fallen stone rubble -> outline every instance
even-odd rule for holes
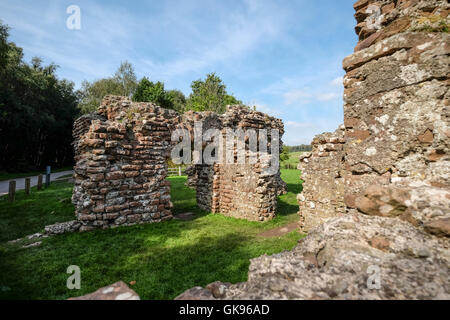
[[[450,279],[449,275],[450,253],[448,249],[441,246],[438,239],[417,229],[409,223],[396,219],[355,214],[329,220],[310,233],[294,250],[271,256],[262,256],[251,261],[247,282],[233,285],[218,283],[212,284],[205,289],[199,287],[189,290],[178,297],[179,300],[200,299],[234,299],[241,300],[280,299],[450,299]],[[379,288],[376,282],[379,275]]]

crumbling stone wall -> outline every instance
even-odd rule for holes
[[[448,17],[449,11],[449,4],[447,0],[361,0],[354,3],[355,17],[357,24],[355,31],[359,40],[354,52],[367,48],[372,45],[380,42],[394,35],[406,32],[444,32],[449,23]]]
[[[449,16],[450,4],[446,1],[360,1],[355,5],[357,19],[360,25],[374,19],[369,15],[364,18],[363,12],[370,6],[380,6],[384,13],[379,19],[379,26],[372,30],[373,35],[362,40],[365,36],[360,33],[360,41],[355,53],[344,60],[343,67],[347,73],[344,80],[344,119],[346,130],[345,159],[347,169],[345,202],[349,208],[357,208],[360,195],[371,185],[385,186],[397,182],[419,181],[431,186],[450,187],[450,150],[449,69],[450,37],[448,33],[431,31],[439,31],[438,26],[444,24],[449,25]],[[401,28],[392,28],[400,25],[405,26]],[[376,40],[368,42],[369,37]],[[367,49],[359,50],[370,44]]]
[[[74,122],[72,134],[74,138],[74,140],[72,144],[74,148],[75,159],[75,163],[78,159],[81,153],[80,146],[80,138],[84,136],[89,130],[91,124],[93,120],[101,120],[104,118],[100,115],[95,113],[91,113],[82,116],[75,120]]]
[[[339,133],[316,136],[313,153],[303,156],[300,168],[304,170],[305,194],[300,197],[300,213],[305,222],[310,220],[319,226],[311,230],[294,250],[271,256],[264,256],[251,260],[247,282],[232,285],[218,282],[208,285],[205,289],[198,287],[183,293],[178,299],[443,299],[450,300],[450,185],[449,180],[450,140],[449,91],[450,37],[443,25],[448,25],[449,2],[439,0],[390,0],[378,1],[360,0],[355,5],[358,33],[360,41],[353,54],[344,60],[345,77],[344,116],[345,128],[343,150],[323,155],[328,140],[341,137]],[[323,200],[325,195],[338,203],[345,201],[346,215],[329,219],[332,206]],[[311,210],[302,203],[314,202],[321,211]],[[329,195],[341,184],[345,194]],[[314,171],[330,172],[327,179]],[[380,9],[382,15],[373,14],[374,6]],[[318,182],[317,178],[325,178],[324,182]]]
[[[167,180],[167,161],[171,144],[171,129],[180,118],[176,112],[163,109],[152,104],[131,102],[128,98],[111,96],[106,96],[96,114],[83,117],[75,122],[74,130],[76,157],[74,193],[72,200],[75,206],[77,219],[82,223],[81,231],[97,228],[104,228],[114,225],[128,225],[147,222],[155,222],[172,218],[170,195],[170,184]]]
[[[304,231],[308,231],[332,217],[342,215],[342,207],[334,210],[333,206],[323,206],[324,201],[345,202],[346,211],[356,210],[373,213],[379,206],[369,199],[378,197],[377,189],[370,186],[380,186],[385,189],[393,183],[401,184],[403,189],[414,190],[417,183],[431,192],[437,187],[449,188],[450,184],[449,127],[450,112],[448,107],[449,95],[448,85],[449,77],[449,34],[444,32],[434,32],[449,21],[448,15],[450,6],[447,1],[366,1],[357,1],[355,7],[358,24],[356,31],[360,40],[352,55],[344,59],[343,66],[347,73],[344,79],[344,115],[345,141],[342,152],[334,154],[343,162],[328,163],[323,159],[319,149],[301,159],[300,169],[304,171],[304,192],[299,197],[301,219],[304,223]],[[405,206],[399,211],[397,202],[391,199],[392,204],[381,206],[384,215],[391,211],[391,215],[401,215],[406,219],[413,221]],[[319,172],[335,171],[336,180],[329,175],[321,176]],[[344,194],[335,191],[340,184]],[[323,137],[318,135],[314,143]]]
[[[277,196],[286,192],[286,184],[281,180],[279,168],[271,174],[265,174],[263,170],[266,164],[263,158],[269,156],[258,151],[258,162],[252,165],[248,161],[250,154],[249,141],[247,136],[245,150],[246,164],[235,163],[231,164],[226,162],[226,152],[223,153],[223,158],[213,165],[203,164],[194,165],[187,170],[189,177],[188,185],[197,188],[197,204],[204,210],[244,219],[256,221],[264,221],[272,219],[275,215],[276,211]],[[259,112],[253,111],[245,107],[237,106],[230,106],[224,115],[214,115],[209,112],[199,113],[189,112],[184,115],[183,123],[188,123],[190,128],[194,127],[193,121],[202,121],[204,130],[211,128],[216,128],[220,130],[223,138],[224,147],[227,143],[226,138],[227,129],[235,130],[240,129],[244,130],[253,129],[257,134],[260,129],[267,130],[268,149],[270,153],[271,129],[279,129],[279,145],[282,149],[281,137],[284,133],[284,127],[282,121]],[[234,145],[235,152],[238,145]]]
[[[333,217],[342,216],[346,211],[344,200],[345,185],[344,180],[344,154],[343,149],[345,140],[344,137],[344,127],[342,126],[333,133],[326,133],[316,136],[312,142],[312,152],[305,153],[301,155],[298,169],[302,171],[302,179],[306,181],[303,185],[303,192],[296,196],[300,206],[300,226],[303,231],[311,230],[321,224],[326,220]]]
[[[162,221],[171,218],[170,184],[166,179],[168,171],[167,164],[172,148],[175,143],[171,141],[171,134],[176,129],[189,129],[193,140],[195,122],[202,121],[203,132],[209,129],[219,129],[226,137],[226,129],[279,129],[281,138],[284,132],[281,120],[269,117],[263,113],[255,112],[241,106],[230,106],[224,116],[209,112],[198,113],[189,111],[182,117],[174,111],[166,110],[149,103],[135,103],[124,97],[107,96],[103,101],[97,112],[80,117],[74,124],[74,146],[76,154],[75,183],[72,201],[75,205],[77,218],[81,223],[81,231],[120,225]],[[204,210],[250,220],[264,221],[275,217],[277,195],[285,191],[286,185],[281,181],[279,168],[271,175],[264,175],[261,161],[255,164],[227,164],[218,162],[214,164],[200,164],[190,167],[187,171],[189,178],[187,184],[197,189],[197,204]],[[193,144],[192,148],[194,159],[196,151]],[[202,149],[207,143],[200,141]],[[269,131],[268,142],[271,137]]]

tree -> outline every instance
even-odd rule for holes
[[[0,22],[0,68],[4,68],[6,63],[8,49],[8,45],[7,40],[9,33],[8,34],[9,28],[5,25],[3,25],[1,19]]]
[[[219,113],[225,112],[227,104],[241,104],[241,102],[227,93],[225,84],[222,81],[215,73],[212,73],[207,75],[205,80],[199,80],[193,81],[191,85],[192,91],[187,102],[187,109],[197,111],[213,111]]]
[[[290,156],[289,157],[290,149],[288,146],[284,145],[282,149],[282,152],[280,154],[280,161],[283,162],[289,160]]]
[[[88,113],[95,111],[99,107],[104,96],[109,95],[122,95],[123,90],[118,82],[111,78],[104,78],[91,83],[87,81],[83,81],[81,91],[81,100],[78,107],[83,114]]]
[[[118,84],[122,91],[120,95],[130,97],[134,94],[137,86],[137,79],[134,70],[133,66],[127,61],[121,62],[121,64],[115,74],[113,80]]]
[[[234,96],[226,94],[224,98],[224,104],[225,106],[232,105],[241,105],[242,103],[243,102],[239,100],[234,97]]]
[[[155,83],[151,82],[148,78],[144,77],[139,83],[133,96],[133,100],[139,102],[151,102],[161,107],[168,109],[173,109],[173,105],[172,102],[167,95],[166,91],[164,89],[164,83],[159,81]]]
[[[307,145],[301,144],[303,145],[288,147],[290,148],[290,152],[299,152],[310,151],[312,150],[312,146],[311,145]]]
[[[174,110],[181,113],[185,111],[186,105],[186,98],[184,94],[181,91],[177,90],[172,90],[165,92],[167,93],[167,97],[170,101]]]
[[[8,27],[0,23],[0,148],[0,169],[9,171],[39,169],[46,165],[50,165],[59,167],[73,163],[72,132],[73,121],[78,115],[78,94],[74,90],[74,84],[66,80],[59,80],[55,74],[57,67],[54,63],[44,67],[40,58],[33,58],[30,64],[23,61],[23,50],[7,40],[8,36]]]
[[[136,90],[137,82],[133,67],[129,62],[126,61],[121,63],[114,76],[113,77],[100,79],[91,83],[87,81],[82,82],[81,96],[81,100],[79,104],[79,108],[83,114],[95,111],[99,106],[103,98],[107,95],[114,95],[131,97]]]

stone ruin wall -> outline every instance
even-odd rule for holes
[[[417,225],[427,224],[432,216],[447,219],[448,210],[426,209],[427,213],[411,213],[407,208],[417,207],[422,198],[436,196],[435,200],[442,205],[450,185],[449,144],[450,139],[449,118],[449,59],[450,43],[448,33],[427,31],[439,28],[444,21],[448,24],[449,5],[447,1],[358,1],[355,5],[357,24],[356,31],[360,39],[354,54],[344,59],[343,66],[347,73],[344,79],[344,113],[345,143],[341,152],[325,152],[327,159],[319,148],[327,148],[322,135],[314,140],[315,151],[302,157],[299,169],[304,170],[304,192],[299,197],[301,220],[305,221],[303,230],[308,231],[332,217],[338,216],[346,211],[358,210],[365,213],[387,216],[399,215]],[[336,173],[336,179],[321,173]],[[427,190],[420,197],[418,189]],[[333,201],[341,204],[337,211]],[[377,18],[377,6],[381,15]]]
[[[300,227],[302,231],[310,230],[316,227],[322,223],[327,219],[345,214],[346,210],[344,202],[345,185],[344,180],[344,154],[343,150],[345,141],[344,136],[344,127],[342,126],[333,133],[326,133],[315,137],[312,143],[312,152],[303,153],[300,158],[298,169],[302,171],[302,179],[306,181],[303,185],[303,191],[296,197],[300,206]]]
[[[204,164],[194,165],[188,168],[188,185],[197,189],[197,203],[201,209],[207,211],[237,218],[242,218],[253,221],[264,221],[274,219],[276,211],[277,195],[287,192],[287,185],[281,180],[279,167],[274,174],[268,175],[263,172],[264,164],[261,160],[261,153],[258,154],[258,162],[250,165],[247,159],[245,164],[227,164],[224,152],[222,162],[212,165]],[[189,112],[184,115],[183,123],[189,124],[192,129],[194,121],[203,120],[203,129],[217,128],[221,130],[224,146],[226,145],[226,129],[232,130],[241,129],[245,132],[252,128],[257,134],[259,129],[275,129],[279,130],[280,139],[279,143],[281,151],[282,145],[281,138],[284,133],[284,127],[282,121],[259,112],[236,106],[230,106],[224,115],[218,115],[207,112],[201,113]],[[246,160],[250,155],[249,146],[247,137],[246,142]],[[271,147],[270,142],[272,137],[268,131],[268,151]]]
[[[240,300],[283,299],[450,299],[450,183],[449,179],[450,141],[449,87],[450,39],[448,32],[439,32],[444,25],[449,26],[449,2],[439,0],[392,0],[378,1],[360,0],[354,5],[358,24],[356,30],[360,40],[353,54],[345,59],[344,127],[333,133],[321,134],[313,140],[313,152],[302,156],[299,168],[304,171],[304,193],[298,197],[303,230],[309,233],[293,250],[270,256],[264,256],[251,260],[247,282],[232,284],[219,282],[211,283],[206,288],[195,287],[180,295],[177,299],[236,299]],[[380,9],[380,15],[373,14],[374,6]],[[370,277],[380,279],[378,284],[369,281]]]
[[[112,226],[125,225],[148,222],[156,222],[172,218],[170,195],[170,184],[166,179],[168,173],[167,162],[170,155],[168,151],[171,145],[171,129],[179,118],[176,112],[145,103],[133,103],[128,98],[108,96],[103,101],[99,109],[95,114],[82,117],[75,122],[74,128],[76,163],[74,176],[75,184],[72,200],[76,209],[76,217],[82,224],[81,231]]]
[[[227,128],[260,129],[275,128],[280,130],[280,136],[284,133],[282,121],[260,113],[250,111],[244,107],[236,106],[229,107],[227,113],[220,115],[210,112],[199,113],[189,112],[182,116],[174,111],[164,109],[148,103],[135,103],[124,97],[107,96],[103,101],[97,112],[80,117],[74,124],[74,147],[76,155],[76,163],[74,176],[75,184],[72,200],[76,209],[76,217],[81,226],[80,231],[84,231],[115,226],[164,221],[172,218],[170,195],[170,182],[166,180],[168,173],[167,162],[174,144],[171,140],[171,135],[174,130],[182,128],[189,128],[193,139],[194,121],[203,121],[203,129],[218,128],[224,132]],[[198,206],[204,210],[244,219],[262,221],[273,218],[275,214],[277,197],[279,193],[285,192],[286,186],[281,183],[280,171],[271,176],[262,176],[261,171],[261,163],[255,165],[234,164],[195,165],[187,170],[189,176],[188,185],[196,188]]]

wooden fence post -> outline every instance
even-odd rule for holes
[[[16,184],[16,180],[15,182],[14,180],[9,182],[9,200],[10,202],[14,202],[15,200]]]
[[[183,175],[182,174],[181,165],[179,168],[179,176]]]
[[[43,177],[41,173],[38,177],[38,179],[37,190],[42,190],[43,178]]]
[[[26,178],[25,181],[25,191],[26,195],[29,195],[30,194],[31,180],[30,178]]]
[[[46,168],[46,177],[45,182],[46,188],[48,188],[50,184],[50,180],[51,168],[52,167],[48,166]]]

